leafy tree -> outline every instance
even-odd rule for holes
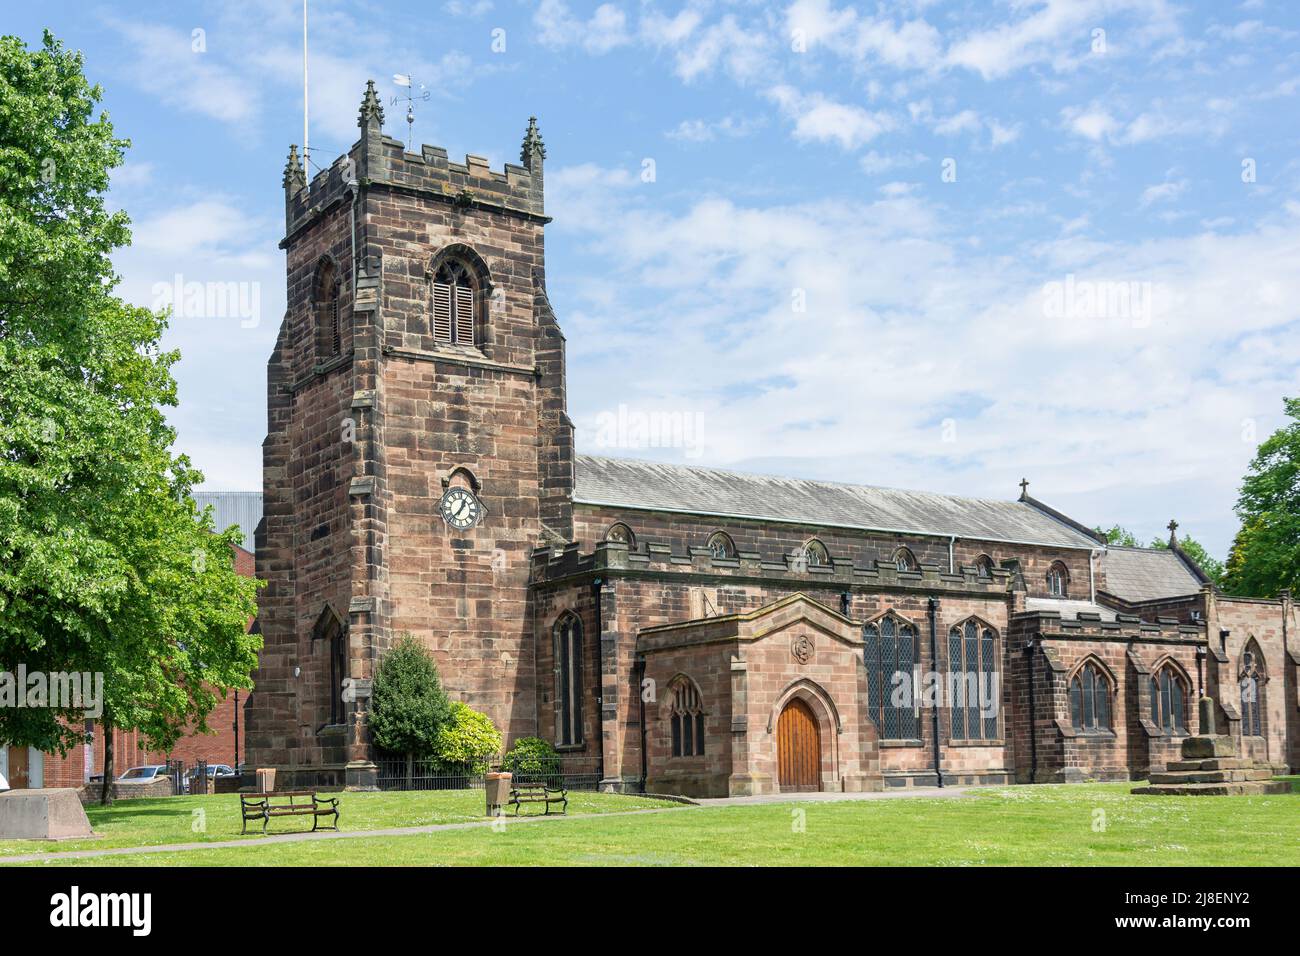
[[[464,703],[458,701],[451,703],[448,720],[440,727],[435,744],[435,754],[439,760],[449,764],[467,765],[499,753],[503,738],[488,716],[474,710]]]
[[[1276,431],[1259,446],[1242,483],[1235,510],[1243,524],[1231,548],[1227,564],[1226,581],[1233,592],[1248,596],[1273,597],[1282,589],[1300,590],[1300,398],[1286,398],[1284,402],[1285,411],[1291,422]]]
[[[437,752],[440,729],[451,719],[451,706],[442,686],[435,661],[426,648],[410,634],[401,637],[381,660],[374,677],[369,722],[374,741],[378,748],[407,756],[407,786],[412,780],[414,761],[434,756]]]
[[[209,514],[198,514],[189,492],[203,477],[172,449],[175,437],[163,409],[177,403],[171,368],[180,356],[158,346],[168,317],[117,299],[110,253],[130,240],[126,214],[106,209],[109,170],[121,164],[127,141],[116,138],[106,114],[95,115],[102,91],[83,76],[83,59],[46,33],[41,48],[29,51],[19,37],[0,37],[0,668],[103,673],[106,705],[100,727],[110,745],[113,726],[141,730],[151,745],[166,749],[193,723],[201,731],[218,694],[250,685],[260,638],[244,633],[255,608],[255,583],[235,574],[230,548],[239,532],[214,535]],[[81,736],[77,711],[7,709],[0,713],[0,740],[63,752]],[[104,798],[107,802],[114,770],[111,746],[106,749]]]
[[[1135,535],[1118,525],[1114,525],[1108,530],[1104,530],[1098,525],[1094,530],[1105,538],[1107,545],[1127,547],[1141,547]]]

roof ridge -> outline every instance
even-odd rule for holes
[[[711,466],[700,466],[635,458],[582,454],[577,454],[575,458],[616,463],[678,469],[691,472],[713,472],[731,476],[825,485],[834,487],[933,495],[944,498],[1002,505],[1017,505],[1026,503],[1014,498],[997,498],[965,495],[894,486],[798,477],[736,470]]]

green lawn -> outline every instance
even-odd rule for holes
[[[1128,793],[1132,783],[987,789],[960,798],[791,803],[672,809],[660,813],[575,819],[440,832],[415,836],[349,839],[147,855],[128,855],[74,862],[92,865],[762,865],[1300,865],[1300,794],[1266,797],[1135,797]],[[459,795],[344,794],[345,815],[348,801],[413,801],[379,826],[413,823],[420,812],[431,823],[430,799],[449,800]],[[651,801],[581,795],[588,812],[650,805]],[[465,806],[459,820],[472,815],[478,804]]]
[[[120,800],[111,807],[87,806],[86,811],[98,839],[55,842],[43,841],[0,840],[0,856],[50,852],[261,838],[261,824],[250,821],[248,837],[241,837],[240,801],[235,793],[222,795]],[[478,821],[484,820],[484,796],[481,790],[363,793],[330,794],[340,797],[340,829],[350,831]],[[569,814],[586,814],[675,805],[664,801],[632,796],[584,793],[569,793]],[[273,818],[268,833],[289,833],[312,829],[310,818]]]

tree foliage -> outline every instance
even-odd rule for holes
[[[0,37],[0,668],[103,673],[105,684],[105,724],[141,730],[152,745],[165,750],[193,723],[201,729],[218,696],[231,688],[248,688],[261,638],[245,633],[254,608],[255,583],[235,573],[230,545],[240,540],[237,529],[214,535],[210,514],[197,513],[190,490],[203,477],[173,447],[175,437],[163,410],[178,401],[171,369],[180,356],[159,347],[168,316],[128,305],[116,297],[110,252],[130,241],[127,216],[105,204],[110,170],[120,165],[128,142],[116,137],[106,114],[95,115],[102,91],[83,76],[83,59],[46,33],[41,47],[30,51],[18,37]],[[79,713],[23,709],[0,712],[0,740],[62,751],[80,736]]]
[[[430,757],[436,755],[440,729],[450,720],[451,706],[442,686],[435,661],[424,646],[407,633],[399,639],[383,658],[375,672],[369,717],[369,725],[375,744],[381,749],[413,758]]]
[[[499,753],[502,743],[502,736],[487,715],[474,710],[464,703],[459,701],[451,703],[448,720],[440,727],[436,740],[435,757],[448,764],[468,764]]]
[[[1283,403],[1290,423],[1277,430],[1260,444],[1243,480],[1235,510],[1242,523],[1229,554],[1225,578],[1231,592],[1254,597],[1272,597],[1285,588],[1300,592],[1300,398],[1286,398]]]

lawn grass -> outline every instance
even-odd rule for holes
[[[1300,795],[1257,797],[1159,797],[1130,795],[1131,783],[991,788],[962,797],[783,803],[675,809],[659,813],[605,816],[438,832],[414,836],[328,840],[147,855],[129,855],[68,862],[100,866],[301,865],[941,865],[1155,866],[1300,865]]]
[[[261,838],[261,824],[250,820],[248,836],[241,837],[240,801],[236,794],[119,800],[112,807],[86,806],[87,815],[99,839],[55,841],[0,840],[0,857],[37,853]],[[406,792],[348,792],[330,795],[340,797],[340,829],[350,831],[482,821],[484,817],[484,793],[480,790]],[[675,805],[659,800],[635,796],[570,792],[568,812],[575,815]],[[311,817],[274,817],[267,832],[275,834],[311,830]]]

